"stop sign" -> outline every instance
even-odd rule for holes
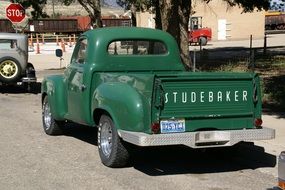
[[[18,23],[22,21],[25,17],[25,10],[22,6],[21,4],[15,3],[11,3],[11,4],[7,6],[6,11],[6,16],[10,21],[14,23]]]

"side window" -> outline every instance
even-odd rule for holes
[[[15,49],[17,46],[17,42],[16,40],[6,39],[0,39],[0,50],[8,50]]]
[[[86,60],[87,54],[87,39],[82,39],[79,43],[79,45],[77,53],[74,58],[76,62],[80,64],[84,64]]]
[[[161,55],[169,53],[166,47],[166,46],[163,42],[159,41],[151,40],[117,40],[119,41],[114,41],[110,43],[107,50],[110,55]]]

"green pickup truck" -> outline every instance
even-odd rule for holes
[[[130,144],[141,146],[185,145],[194,148],[205,148],[231,146],[242,141],[247,141],[271,139],[276,135],[274,130],[262,127],[261,112],[261,103],[260,80],[257,74],[253,73],[193,72],[187,72],[182,64],[177,44],[173,37],[164,31],[150,29],[121,27],[123,28],[107,28],[88,31],[81,35],[75,47],[70,64],[62,75],[47,76],[42,83],[42,115],[44,131],[49,135],[57,135],[61,133],[63,125],[67,122],[73,122],[98,128],[98,147],[101,160],[104,165],[111,167],[122,167],[127,164],[130,156],[129,150]]]

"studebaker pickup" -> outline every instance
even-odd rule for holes
[[[79,39],[74,50],[70,64],[66,69],[63,75],[47,76],[42,83],[42,115],[44,131],[49,135],[56,135],[62,132],[61,128],[65,121],[69,121],[98,128],[98,149],[103,164],[110,167],[123,167],[128,163],[129,157],[128,143],[141,146],[184,145],[194,148],[205,148],[231,146],[241,141],[249,141],[274,138],[275,134],[274,130],[262,127],[260,80],[256,73],[225,73],[187,72],[182,64],[177,44],[173,37],[167,33],[159,30],[125,27],[127,28],[106,28],[87,31]]]

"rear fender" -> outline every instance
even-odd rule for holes
[[[136,89],[125,83],[113,82],[105,83],[99,86],[95,91],[92,98],[92,110],[95,111],[95,117],[100,112],[96,112],[96,110],[103,110],[107,112],[112,118],[114,122],[116,127],[119,129],[131,131],[144,132],[149,131],[150,121],[150,105],[148,105],[148,102],[145,97],[142,96]]]
[[[42,102],[45,96],[48,96],[48,100],[50,104],[51,112],[53,116],[56,120],[64,120],[64,116],[66,113],[67,108],[66,99],[66,95],[65,86],[63,80],[63,76],[59,75],[56,75],[45,78],[44,80],[43,80],[41,89],[42,97]]]

